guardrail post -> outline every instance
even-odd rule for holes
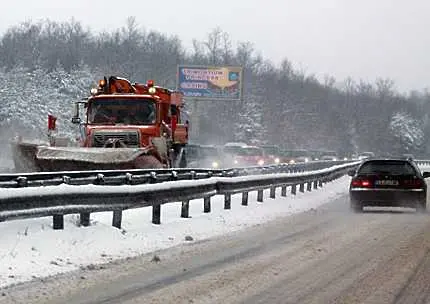
[[[305,184],[303,183],[301,183],[299,187],[299,191],[302,193],[304,193]]]
[[[70,176],[62,176],[62,180],[63,184],[70,184],[71,182],[72,181]]]
[[[292,185],[291,189],[291,193],[292,195],[296,195],[297,191],[297,185],[295,184],[293,185]]]
[[[126,173],[125,178],[125,184],[130,185],[134,184],[133,183],[133,174],[129,173]]]
[[[257,195],[257,202],[263,202],[263,191],[265,190],[258,190]]]
[[[122,210],[114,210],[113,213],[112,226],[117,228],[120,229],[121,229],[122,219]]]
[[[244,206],[248,206],[248,192],[243,192],[242,195],[242,205]]]
[[[281,191],[281,195],[282,197],[286,197],[287,195],[287,186],[282,186]]]
[[[99,173],[100,174],[97,174],[96,178],[93,183],[96,185],[103,185],[105,182],[105,178],[103,174]]]
[[[314,189],[318,189],[318,180],[315,180],[313,183],[313,185]]]
[[[307,182],[307,191],[310,192],[312,191],[312,182]]]
[[[161,223],[161,204],[157,204],[152,206],[152,223],[158,225]]]
[[[276,187],[271,187],[270,190],[270,198],[275,199],[276,197]]]
[[[80,212],[80,225],[86,227],[90,225],[90,213],[86,212],[82,212],[81,214]]]
[[[210,213],[211,211],[211,197],[204,197],[204,213]]]
[[[27,177],[24,177],[20,176],[16,178],[17,186],[20,187],[27,187],[28,185],[28,181]]]
[[[64,215],[60,214],[55,214],[57,215],[53,215],[53,229],[56,230],[60,230],[64,229]]]
[[[224,197],[224,209],[228,210],[231,209],[231,194],[229,193],[227,194],[225,194]]]
[[[181,217],[184,218],[189,218],[189,200],[184,200],[186,201],[182,201],[181,213]]]
[[[178,172],[176,171],[172,171],[171,174],[171,179],[172,181],[176,181],[178,178]]]
[[[157,173],[153,171],[151,171],[150,174],[150,182],[151,184],[156,183],[157,183],[157,177],[158,179],[157,174]]]

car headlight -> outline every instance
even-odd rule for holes
[[[295,163],[295,159],[294,161],[293,159],[289,161],[290,164],[294,164]]]
[[[309,158],[305,158],[304,160],[305,162],[309,162]]]
[[[213,162],[212,163],[212,167],[214,168],[218,168],[219,167],[219,163],[215,161]]]
[[[262,166],[263,164],[264,166],[264,160],[259,160],[258,163],[258,165]]]
[[[280,163],[280,159],[279,158],[275,158],[274,161],[277,165],[278,164]]]

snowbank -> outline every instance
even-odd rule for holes
[[[185,236],[191,236],[194,240],[199,240],[246,228],[246,227],[315,208],[347,193],[348,177],[344,177],[310,193],[298,193],[296,197],[289,194],[286,198],[281,198],[278,190],[278,199],[268,199],[269,192],[265,192],[265,202],[256,203],[256,193],[249,193],[249,207],[241,206],[241,195],[232,196],[232,210],[224,210],[223,196],[215,196],[212,201],[212,212],[208,214],[203,213],[203,200],[194,200],[190,202],[190,219],[180,218],[180,203],[169,204],[162,207],[162,223],[158,226],[151,223],[151,207],[125,211],[123,215],[123,229],[119,230],[111,226],[112,213],[93,213],[90,227],[77,227],[78,217],[74,215],[65,216],[65,230],[52,230],[52,217],[26,220],[20,220],[0,223],[0,287],[36,278],[74,270],[93,264],[104,263],[120,258],[129,257],[177,245],[185,242]]]

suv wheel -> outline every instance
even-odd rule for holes
[[[422,202],[418,202],[416,207],[417,211],[422,213],[426,212],[427,208],[427,202],[425,201],[420,201]]]
[[[357,213],[361,213],[363,211],[363,207],[360,203],[354,202],[351,201],[350,204],[350,208],[353,212]]]

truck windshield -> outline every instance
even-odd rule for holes
[[[97,98],[89,102],[88,111],[88,123],[93,124],[117,124],[140,125],[150,125],[156,123],[156,108],[155,103],[152,99],[130,98],[122,98],[116,97],[114,98]]]

